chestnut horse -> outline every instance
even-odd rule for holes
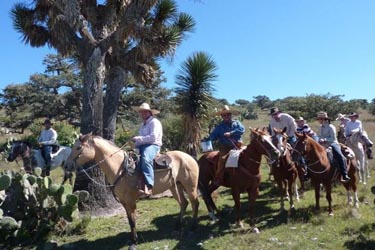
[[[136,174],[131,174],[128,168],[129,154],[111,142],[100,137],[87,134],[79,137],[73,146],[72,151],[66,164],[67,168],[74,169],[76,165],[80,166],[88,162],[93,161],[97,163],[94,167],[98,165],[105,175],[108,181],[114,189],[114,193],[125,209],[131,230],[131,244],[128,249],[136,249],[137,238],[136,225],[136,203],[139,198],[138,182],[139,178]],[[178,203],[180,207],[179,219],[176,226],[180,226],[188,204],[184,191],[185,191],[191,203],[193,212],[193,227],[197,227],[197,218],[199,202],[198,199],[198,184],[199,168],[195,159],[186,153],[179,151],[170,151],[166,153],[171,159],[170,168],[155,171],[155,183],[152,191],[154,195],[161,193],[169,189]]]
[[[299,200],[299,196],[296,181],[298,174],[296,163],[293,161],[290,149],[292,148],[287,142],[288,136],[285,132],[287,128],[281,129],[273,128],[274,134],[272,138],[274,144],[280,152],[280,158],[272,164],[272,171],[275,180],[278,186],[280,191],[281,205],[281,210],[284,210],[284,197],[287,197],[289,199],[290,209],[291,213],[295,210],[293,198],[294,193],[296,195],[296,199]]]
[[[250,219],[250,225],[255,233],[260,231],[255,227],[254,210],[255,201],[259,193],[259,187],[261,178],[260,167],[262,159],[262,155],[265,155],[268,159],[273,161],[277,160],[280,154],[276,147],[272,144],[271,137],[265,130],[254,129],[250,128],[251,130],[250,138],[251,140],[250,144],[246,146],[240,154],[237,168],[226,168],[224,176],[223,186],[231,188],[233,198],[235,203],[236,213],[236,224],[242,227],[242,223],[240,219],[240,211],[241,207],[240,198],[240,194],[247,191],[249,205],[248,212]],[[214,213],[219,211],[218,210],[211,196],[212,191],[210,185],[214,178],[217,164],[218,151],[214,151],[203,154],[198,161],[200,170],[199,181],[199,187],[210,215],[213,220],[217,219]]]
[[[316,202],[315,206],[316,210],[320,210],[319,198],[320,200],[320,184],[323,184],[326,191],[326,198],[328,202],[328,213],[333,216],[331,190],[332,192],[332,183],[336,180],[341,181],[341,174],[338,168],[337,163],[333,166],[330,160],[326,148],[304,133],[297,133],[296,131],[297,140],[294,146],[292,155],[294,160],[298,161],[302,155],[305,159],[309,173],[311,177],[311,183],[315,190],[315,198]],[[359,207],[359,202],[357,192],[356,175],[357,161],[354,156],[350,159],[347,158],[348,174],[351,179],[347,182],[342,182],[347,191],[348,200],[348,204],[352,204],[351,190],[354,194],[354,203],[355,207]]]

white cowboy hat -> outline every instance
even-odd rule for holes
[[[350,112],[352,113],[348,114],[348,117],[357,117],[358,119],[359,115],[355,112]]]
[[[142,103],[139,107],[133,106],[132,109],[138,112],[141,111],[150,111],[153,115],[161,113],[160,112],[160,111],[155,109],[151,109],[149,104],[147,103]]]
[[[338,121],[336,120],[341,120],[341,119],[345,118],[345,115],[344,115],[340,113],[339,113],[336,119],[334,120]]]
[[[240,112],[236,110],[232,110],[226,105],[225,104],[221,111],[218,111],[214,113],[214,115],[218,115],[217,116],[225,114],[231,114],[236,115],[240,114]]]

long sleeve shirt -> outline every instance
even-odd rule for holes
[[[280,116],[280,120],[278,121],[276,121],[273,117],[270,122],[272,137],[274,134],[273,128],[282,129],[287,128],[286,130],[286,134],[290,137],[294,137],[297,127],[295,120],[291,115],[285,113],[281,113]]]
[[[325,123],[321,125],[320,130],[320,134],[319,138],[322,140],[327,141],[325,142],[329,145],[336,143],[337,145],[338,143],[336,135],[336,129],[334,125],[333,124]]]
[[[43,145],[51,145],[56,144],[57,140],[57,132],[52,128],[48,128],[50,129],[44,129],[42,130],[40,135],[38,139],[38,142]]]
[[[233,120],[229,123],[221,122],[220,124],[216,126],[214,130],[210,134],[208,139],[213,141],[215,140],[219,140],[220,145],[232,146],[237,142],[242,141],[241,137],[242,135],[245,131],[245,129],[241,122],[237,120]],[[230,132],[231,136],[229,138],[224,136],[224,132],[225,134],[226,132]]]
[[[350,121],[346,123],[345,130],[345,136],[347,137],[356,132],[363,132],[362,122],[360,120],[356,120],[354,121]]]
[[[135,146],[137,147],[141,145],[150,144],[159,145],[157,146],[162,146],[162,138],[163,134],[162,125],[158,119],[153,116],[150,116],[141,126],[139,130],[139,135],[135,137],[134,138],[135,142]]]

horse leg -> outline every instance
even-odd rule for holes
[[[332,199],[331,192],[332,188],[330,182],[331,181],[326,181],[324,184],[326,191],[326,198],[328,202],[328,208],[330,217],[331,216],[333,216],[332,203]]]
[[[252,229],[252,232],[257,234],[259,233],[259,229],[255,226],[255,215],[254,211],[256,198],[258,197],[259,193],[259,188],[257,187],[252,188],[250,187],[247,191],[248,195],[248,199],[249,205],[248,210],[248,214],[250,221],[250,225]]]
[[[283,182],[280,177],[276,177],[278,178],[275,178],[279,191],[280,199],[280,211],[283,211],[285,206],[284,203],[284,199],[286,191],[284,190],[286,190],[283,185]]]
[[[299,202],[300,198],[298,189],[298,185],[295,177],[294,182],[294,190],[297,202],[298,200]]]
[[[320,183],[316,181],[313,181],[313,179],[311,179],[312,185],[314,186],[315,194],[315,202],[316,200],[315,207],[316,211],[319,211],[320,209]]]
[[[199,203],[197,189],[195,188],[193,189],[189,187],[188,186],[185,190],[187,194],[190,201],[192,207],[193,215],[192,230],[194,230],[197,228],[198,224],[198,213]]]
[[[178,203],[180,207],[179,219],[178,220],[176,223],[175,228],[176,230],[180,230],[181,228],[183,216],[186,210],[188,203],[184,195],[183,194],[182,186],[179,182],[178,184],[174,184],[170,189],[174,198],[175,198]]]
[[[211,222],[215,222],[219,220],[218,219],[215,214],[216,213],[218,213],[218,210],[215,203],[214,202],[211,195],[213,193],[209,193],[208,186],[209,186],[208,181],[199,180],[198,186],[205,204],[208,211],[208,214],[211,219]]]
[[[130,237],[131,245],[129,246],[129,250],[136,250],[136,246],[138,239],[137,233],[136,230],[136,208],[135,197],[133,202],[122,202],[122,204],[124,207],[126,211],[127,216],[131,232],[130,233]]]
[[[236,225],[242,228],[243,228],[243,225],[240,218],[241,203],[240,202],[240,193],[238,189],[236,188],[232,188],[232,196],[234,200],[235,204],[236,214]]]
[[[294,192],[293,187],[294,185],[293,178],[292,175],[289,179],[287,184],[288,184],[289,200],[290,207],[290,211],[292,211],[294,208],[294,203],[293,198]]]

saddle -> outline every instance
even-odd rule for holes
[[[172,161],[171,157],[165,154],[158,154],[155,158],[153,162],[153,164],[154,170],[161,169],[167,169],[172,167],[170,165]]]

